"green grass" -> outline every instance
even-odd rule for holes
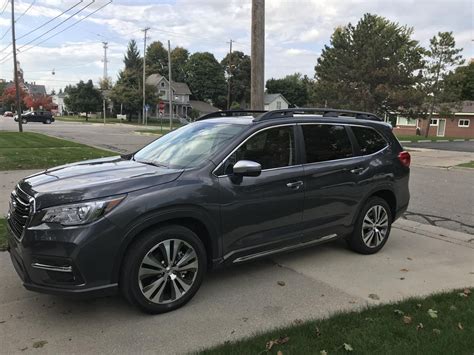
[[[7,238],[6,223],[6,219],[2,218],[0,218],[0,251],[5,251],[7,248]]]
[[[454,137],[428,137],[412,135],[397,135],[398,140],[402,141],[406,141],[417,142],[421,140],[428,140],[432,141],[447,140],[451,141],[454,139],[458,139]]]
[[[474,168],[474,161],[471,161],[467,163],[463,163],[458,165],[459,167]]]
[[[330,354],[346,354],[350,352],[358,354],[472,354],[474,349],[474,294],[459,296],[464,291],[460,290],[417,299],[411,299],[398,303],[372,307],[360,312],[342,313],[323,320],[306,322],[260,334],[250,338],[202,351],[201,354],[277,354],[278,350],[285,354],[320,354],[323,350]],[[289,337],[286,343],[273,346],[270,351],[266,351],[266,345],[269,341]],[[437,318],[432,318],[427,312],[431,309],[437,311]],[[410,317],[409,325],[404,323],[404,316]],[[345,349],[344,344],[348,344],[353,351]]]
[[[42,169],[74,162],[89,159],[93,159],[118,154],[108,151],[102,150],[85,145],[69,141],[51,137],[36,133],[28,132],[0,132],[0,170],[37,169]]]

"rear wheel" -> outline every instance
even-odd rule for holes
[[[360,213],[353,232],[347,239],[348,244],[352,250],[364,254],[373,254],[379,251],[387,241],[391,230],[392,217],[390,208],[387,202],[383,199],[379,197],[371,197],[365,204]]]
[[[28,122],[28,120],[24,118],[22,120],[22,124],[27,124]]]
[[[51,119],[47,118],[44,122],[46,124],[51,124]]]
[[[121,290],[128,301],[132,304],[137,306],[147,313],[164,313],[181,307],[191,299],[200,287],[207,265],[205,248],[196,234],[187,228],[180,226],[168,226],[151,231],[144,235],[132,245],[126,256],[121,275]]]

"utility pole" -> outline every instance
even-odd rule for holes
[[[264,110],[264,70],[265,48],[265,0],[252,0],[252,12],[251,35],[251,109],[256,110]]]
[[[17,63],[16,50],[15,22],[14,5],[14,0],[10,0],[11,2],[11,21],[12,43],[13,50],[14,72],[14,78],[16,94],[16,102],[18,122],[19,132],[23,132],[22,121],[22,116],[20,98],[20,92]]]
[[[108,43],[104,41],[103,44],[104,52],[104,56],[103,63],[104,61],[103,78],[103,85],[106,85],[108,82],[107,63],[108,62],[107,55]],[[106,110],[105,87],[103,87],[103,116],[104,126],[106,123]]]
[[[231,89],[232,69],[232,43],[234,42],[231,38],[229,42],[228,42],[230,46],[229,50],[228,71],[229,76],[228,79],[228,86],[227,91],[228,89],[227,96],[227,109],[230,110],[231,104]]]
[[[144,35],[144,40],[143,61],[143,83],[142,87],[143,93],[143,106],[142,123],[144,124],[148,123],[146,121],[146,111],[147,111],[145,106],[146,104],[146,88],[145,90],[146,84],[146,50],[147,32],[150,28],[151,27],[147,27],[143,29]]]
[[[168,61],[169,81],[169,104],[170,114],[169,112],[170,118],[170,131],[172,130],[173,110],[173,101],[172,84],[172,79],[171,60],[171,53],[170,40],[168,40]]]

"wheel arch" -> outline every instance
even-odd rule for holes
[[[159,211],[140,218],[134,221],[132,225],[128,227],[115,260],[113,272],[113,282],[118,282],[125,255],[131,244],[139,238],[143,234],[154,229],[169,225],[179,225],[188,228],[198,235],[198,236],[203,243],[206,250],[208,265],[210,268],[213,264],[213,260],[218,259],[220,255],[220,242],[218,236],[218,227],[209,215],[199,207],[189,206],[182,206],[182,207]]]
[[[384,186],[379,186],[369,191],[365,197],[361,202],[358,207],[357,213],[354,214],[353,225],[355,224],[359,215],[361,209],[366,203],[370,198],[375,196],[384,199],[390,207],[390,211],[392,215],[392,219],[394,219],[396,215],[397,207],[397,199],[394,190],[391,186],[387,185],[382,185]]]

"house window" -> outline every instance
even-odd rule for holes
[[[439,124],[439,119],[431,119],[430,124],[432,126],[438,126]]]
[[[281,102],[279,101],[277,101],[276,105],[277,109],[281,109]]]
[[[417,120],[415,119],[399,116],[397,116],[397,126],[416,126],[417,124]]]
[[[165,87],[165,83],[163,82],[161,82],[161,87]]]
[[[458,127],[462,127],[466,128],[470,126],[470,120],[468,119],[459,119],[458,123]]]

